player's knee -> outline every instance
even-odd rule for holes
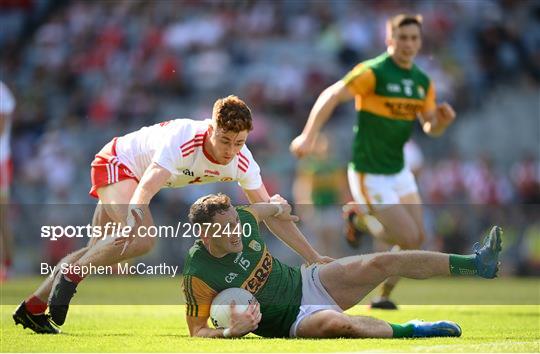
[[[380,253],[372,255],[374,256],[368,260],[366,265],[368,269],[369,274],[374,276],[378,276],[378,278],[384,278],[388,277],[389,270],[391,266],[392,259],[391,254],[387,253]]]
[[[359,279],[365,279],[365,274],[375,275],[379,270],[375,268],[379,265],[375,265],[374,260],[377,254],[370,254],[372,255],[359,256],[353,261],[349,262],[345,264],[340,264],[340,268],[336,269],[336,274],[340,274],[340,280],[344,283],[357,284]]]
[[[337,313],[329,317],[321,326],[321,333],[322,337],[328,338],[337,337],[347,336],[352,332],[354,328],[353,324],[349,318],[345,315]]]

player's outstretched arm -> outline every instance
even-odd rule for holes
[[[327,263],[332,261],[333,259],[322,256],[312,247],[301,232],[297,227],[294,222],[283,220],[273,217],[265,219],[265,224],[272,233],[296,252],[309,264],[314,263]],[[243,190],[250,203],[254,204],[263,202],[268,203],[272,200],[263,184],[259,189],[253,190]]]
[[[453,108],[446,102],[439,105],[433,110],[429,112],[420,115],[420,119],[424,132],[429,135],[435,137],[442,135],[445,131],[453,122],[455,120],[456,114]]]
[[[271,217],[275,217],[280,219],[280,220],[296,222],[299,221],[299,217],[291,214],[292,208],[288,202],[278,194],[276,194],[270,198],[270,202],[257,203],[251,204],[248,208],[256,218],[259,222]]]
[[[152,220],[149,208],[149,204],[154,195],[158,192],[170,177],[171,173],[166,169],[153,162],[147,169],[143,175],[139,184],[138,184],[130,201],[126,223],[134,232],[140,226],[142,221],[147,220]],[[128,241],[128,238],[122,237],[116,239],[114,243],[117,245],[122,244]]]
[[[301,158],[311,153],[312,150],[319,132],[325,123],[330,117],[337,106],[341,103],[350,100],[354,97],[346,86],[344,82],[340,80],[326,89],[320,94],[311,111],[307,122],[302,133],[291,142],[290,149],[293,154],[299,158]]]
[[[142,177],[140,182],[137,187],[130,201],[130,204],[148,205],[153,197],[165,184],[172,174],[166,169],[157,164],[158,163],[153,162],[146,170]]]

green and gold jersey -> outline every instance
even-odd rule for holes
[[[201,240],[197,240],[190,249],[184,265],[183,281],[186,304],[187,315],[197,317],[208,317],[212,301],[218,293],[228,288],[238,287],[250,291],[257,299],[260,304],[262,319],[257,329],[254,333],[264,337],[288,337],[290,327],[297,317],[301,303],[302,291],[302,284],[300,268],[285,265],[271,255],[260,235],[257,220],[248,210],[237,208],[242,228],[246,233],[242,236],[243,250],[239,253],[229,254],[221,258],[213,257],[207,250]],[[247,223],[251,227],[245,227]]]
[[[312,182],[311,199],[314,205],[318,207],[330,206],[340,203],[341,185],[345,180],[343,171],[339,163],[334,159],[322,159],[314,157],[310,157],[300,162],[300,170],[302,174],[310,178]]]
[[[356,171],[375,174],[395,174],[402,170],[404,166],[403,146],[411,135],[413,124],[419,113],[435,110],[435,88],[428,76],[415,65],[410,69],[405,69],[398,66],[389,55],[385,53],[373,59],[360,63],[345,76],[342,80],[355,96],[355,105],[357,113],[357,123],[354,128],[355,135],[351,165]]]

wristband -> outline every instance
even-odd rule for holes
[[[273,217],[277,217],[283,213],[283,208],[281,204],[277,203],[273,204],[276,206],[277,206],[278,210],[273,216]]]
[[[228,338],[231,337],[231,332],[230,328],[225,328],[223,331],[223,336],[224,338]]]

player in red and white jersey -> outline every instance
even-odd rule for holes
[[[210,120],[199,121],[188,119],[176,119],[144,128],[113,140],[116,158],[110,168],[111,179],[117,179],[121,173],[132,174],[137,180],[141,179],[148,167],[153,162],[166,169],[171,175],[165,184],[165,187],[178,188],[191,184],[238,181],[241,187],[248,190],[258,189],[262,184],[259,167],[246,145],[241,140],[242,148],[234,155],[232,150],[221,155],[209,151],[211,144],[207,137],[214,131]],[[123,165],[128,168],[124,170],[119,169],[118,165]],[[97,196],[94,190],[91,195]]]
[[[0,274],[0,282],[7,278],[9,268],[12,262],[12,236],[7,217],[7,206],[9,203],[9,189],[12,177],[12,163],[10,151],[10,137],[12,120],[12,116],[15,109],[16,102],[12,93],[4,83],[0,80],[0,247],[1,251]]]
[[[148,205],[156,193],[162,188],[179,188],[191,184],[237,181],[251,203],[275,202],[269,195],[262,181],[259,168],[245,144],[247,137],[252,128],[251,112],[245,103],[236,96],[229,96],[215,101],[211,120],[201,121],[178,119],[143,128],[130,134],[115,138],[98,153],[91,165],[92,187],[89,194],[99,199],[92,225],[102,226],[111,221],[130,226],[135,230],[142,226],[148,227],[154,224]],[[131,238],[118,238],[92,239],[86,247],[67,256],[58,263],[72,264],[71,271],[66,274],[59,273],[53,278],[47,278],[37,290],[17,308],[14,317],[16,323],[20,323],[39,333],[58,333],[58,329],[51,324],[45,312],[48,298],[50,315],[56,325],[63,325],[70,301],[78,284],[83,278],[75,271],[84,267],[113,265],[149,252],[153,247],[156,239],[151,237],[137,237],[135,231]],[[269,219],[266,224],[269,229],[303,257],[309,263],[324,263],[332,260],[318,254],[309,244],[294,223],[298,218],[285,213]]]

